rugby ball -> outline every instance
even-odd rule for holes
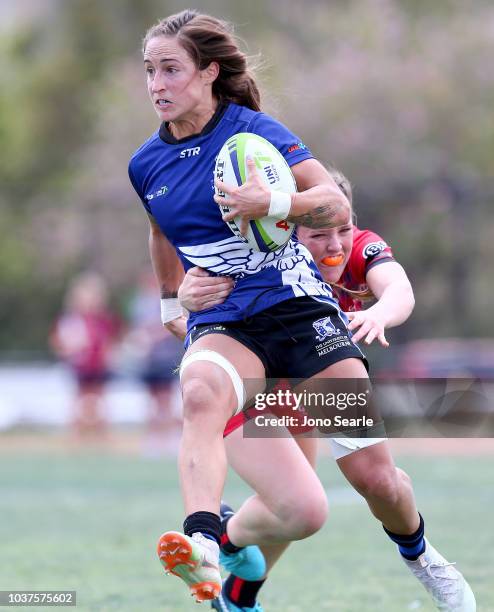
[[[290,168],[283,156],[270,142],[258,135],[251,133],[238,133],[228,139],[220,150],[215,163],[214,176],[229,186],[241,186],[247,179],[247,160],[249,156],[254,160],[258,173],[263,181],[270,190],[292,193],[296,192],[296,183]],[[243,236],[240,232],[240,218],[238,217],[227,223],[232,232],[251,248],[257,251],[268,252],[276,250],[288,242],[295,228],[295,224],[288,221],[266,216],[249,222],[247,235]],[[219,206],[224,214],[230,211],[228,204],[228,195],[218,190],[215,185],[215,193],[224,199],[225,203]]]

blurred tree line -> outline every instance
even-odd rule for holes
[[[418,302],[411,321],[391,334],[395,342],[418,337],[486,335],[492,303],[494,240],[492,154],[494,150],[494,82],[491,65],[494,48],[494,5],[488,0],[428,2],[424,0],[268,0],[234,4],[221,0],[197,1],[194,7],[233,21],[250,54],[261,60],[260,80],[266,108],[298,134],[320,160],[340,167],[353,182],[359,226],[370,227],[388,239],[413,281]],[[129,155],[157,128],[157,120],[146,93],[140,46],[145,30],[157,19],[184,8],[182,3],[151,0],[16,0],[0,8],[0,222],[0,350],[45,350],[48,330],[60,307],[67,282],[76,271],[92,267],[106,275],[118,305],[122,306],[143,267],[148,265],[146,218],[126,176]]]

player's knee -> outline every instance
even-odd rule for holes
[[[365,478],[359,478],[359,482],[355,483],[355,488],[367,499],[379,500],[387,503],[393,505],[397,503],[400,495],[400,484],[396,468],[376,470],[366,474]]]
[[[215,391],[212,387],[206,380],[198,378],[191,378],[182,383],[183,416],[185,420],[192,420],[206,416],[215,412],[215,406],[218,402],[218,396],[215,397]]]
[[[410,476],[400,468],[396,468],[397,475],[400,480],[406,487],[411,488],[413,487],[412,482]]]
[[[291,530],[293,539],[303,539],[312,535],[321,529],[325,522],[328,514],[328,505],[327,498],[322,487],[320,492],[302,496],[296,499],[288,510],[287,515],[290,522]]]
[[[323,526],[327,518],[328,512],[328,504],[325,496],[318,501],[317,504],[313,504],[305,510],[303,525],[303,533],[301,537],[308,537],[319,531]]]

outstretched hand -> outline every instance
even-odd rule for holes
[[[240,233],[245,236],[247,233],[249,220],[258,219],[267,215],[269,208],[271,196],[271,192],[263,182],[257,170],[255,162],[250,156],[247,160],[247,168],[248,176],[246,182],[242,185],[238,187],[231,187],[216,178],[215,185],[218,190],[226,195],[226,197],[215,194],[214,199],[218,205],[226,205],[230,208],[230,212],[223,214],[223,220],[227,222],[232,220],[236,217],[240,217]]]
[[[371,309],[355,312],[349,312],[345,313],[349,320],[348,329],[353,332],[352,339],[355,343],[363,339],[366,345],[370,345],[376,338],[383,347],[388,348],[389,344],[385,337],[384,331],[385,326],[378,313]]]

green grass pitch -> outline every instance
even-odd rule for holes
[[[176,612],[210,609],[208,604],[196,605],[179,579],[165,576],[155,555],[155,542],[162,531],[181,528],[182,515],[175,462],[170,460],[151,461],[140,458],[112,456],[9,453],[0,455],[0,590],[76,590],[79,611],[151,611]],[[327,489],[330,502],[330,519],[318,535],[293,545],[275,569],[260,598],[266,612],[396,612],[412,610],[426,612],[434,610],[422,588],[408,572],[381,528],[358,497],[343,480],[332,460],[325,457],[320,460],[319,473]],[[493,459],[489,457],[407,457],[396,462],[412,476],[429,538],[449,560],[456,560],[476,593],[479,612],[494,611],[494,530],[492,526],[492,513],[494,506]],[[250,491],[234,476],[230,474],[225,498],[236,507]]]

